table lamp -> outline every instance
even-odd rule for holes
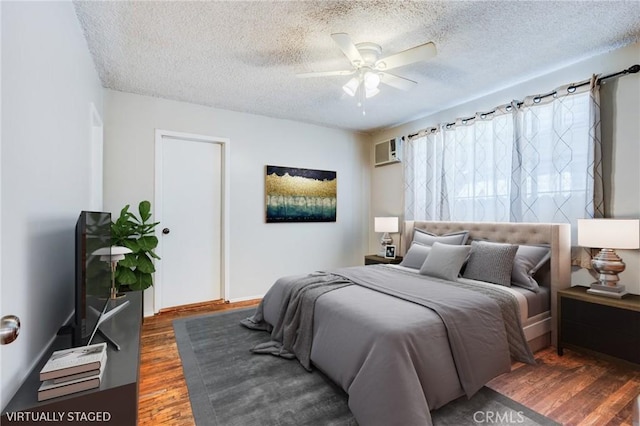
[[[386,246],[393,244],[393,240],[389,233],[398,233],[398,217],[374,217],[374,231],[376,232],[383,233],[382,237],[380,241],[381,246],[379,255],[384,257],[386,252]]]
[[[640,220],[634,219],[578,219],[578,245],[585,247],[602,249],[591,261],[593,269],[598,273],[598,282],[591,284],[591,288],[586,292],[614,298],[622,298],[626,293],[625,286],[619,284],[618,274],[624,271],[626,265],[616,253],[614,249],[640,249]]]
[[[113,246],[111,247],[104,247],[94,251],[92,254],[100,257],[101,261],[109,262],[111,266],[111,284],[110,299],[114,300],[118,298],[117,290],[115,284],[115,276],[117,264],[120,260],[124,259],[126,254],[132,253],[132,250],[126,247],[120,246]]]

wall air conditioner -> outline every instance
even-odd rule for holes
[[[374,164],[376,167],[389,164],[396,163],[401,161],[401,144],[402,138],[393,138],[393,139],[382,141],[375,144],[375,154]]]

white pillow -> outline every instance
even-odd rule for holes
[[[423,245],[432,246],[435,242],[439,242],[444,244],[459,245],[463,245],[466,243],[468,236],[468,231],[460,231],[439,236],[424,230],[416,229],[414,231],[413,242],[415,242]]]
[[[430,252],[419,271],[420,274],[440,278],[451,281],[456,281],[462,266],[468,257],[471,247],[467,245],[455,245],[445,244],[438,242],[434,242]]]
[[[423,264],[430,252],[432,246],[423,245],[419,243],[413,242],[404,257],[400,265],[406,267],[415,269],[419,269]]]

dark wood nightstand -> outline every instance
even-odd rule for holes
[[[365,265],[382,264],[398,264],[402,261],[402,257],[398,256],[393,259],[382,257],[384,256],[374,255],[365,255]]]
[[[615,299],[586,293],[587,287],[577,286],[558,291],[558,342],[557,346],[558,354],[562,356],[563,348],[584,349],[638,364],[640,364],[640,295],[628,295],[621,299]]]

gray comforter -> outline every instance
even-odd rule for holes
[[[449,282],[404,272],[381,265],[363,267],[343,268],[335,271],[280,279],[270,289],[253,317],[243,321],[245,326],[272,331],[272,340],[253,350],[289,357],[295,356],[309,369],[311,361],[349,394],[349,407],[360,425],[431,425],[430,409],[435,409],[464,394],[470,397],[492,378],[510,370],[510,356],[526,362],[534,361],[519,324],[518,304],[499,290],[495,294],[490,288],[462,288]]]

